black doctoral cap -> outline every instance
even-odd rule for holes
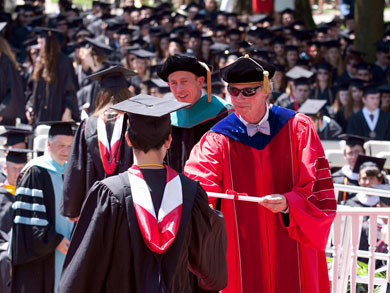
[[[6,162],[9,162],[19,164],[27,163],[28,157],[28,153],[31,153],[35,151],[28,149],[16,149],[12,148],[12,149],[1,148],[0,150],[5,151],[7,152],[6,157]]]
[[[88,76],[89,79],[97,81],[100,83],[101,88],[113,90],[119,90],[123,88],[128,88],[128,83],[127,78],[137,75],[136,71],[129,70],[117,65],[100,71]]]
[[[106,45],[102,42],[98,40],[87,37],[86,36],[85,40],[89,45],[89,47],[93,47],[92,48],[97,54],[101,55],[105,55],[110,54],[111,51],[113,51],[112,48]]]
[[[29,125],[19,125],[18,127],[14,126],[5,126],[5,131],[2,133],[0,135],[1,136],[6,138],[6,142],[4,145],[5,147],[9,147],[22,142],[26,143],[26,138],[30,136],[34,133],[31,126]]]
[[[7,23],[8,22],[0,22],[0,32],[6,27]]]
[[[46,125],[50,126],[50,128],[48,134],[49,137],[53,137],[58,135],[73,136],[74,134],[74,129],[78,124],[77,122],[73,121],[42,121],[44,122],[39,122],[38,125]]]
[[[144,94],[140,94],[132,98],[116,104],[110,107],[112,109],[127,113],[130,127],[128,128],[130,138],[134,136],[139,138],[150,146],[154,146],[167,136],[169,134],[171,126],[170,113],[185,107],[190,106],[190,104],[179,102],[173,99],[169,99],[159,98]]]
[[[355,173],[359,173],[362,168],[369,166],[374,166],[378,168],[380,172],[381,170],[382,172],[386,159],[384,158],[380,158],[363,155],[359,155],[353,168],[353,172]]]
[[[350,147],[354,146],[359,145],[363,148],[364,143],[368,141],[370,139],[361,136],[349,134],[342,134],[338,136],[338,138],[346,141],[346,145],[350,146]]]
[[[256,61],[248,56],[250,55],[246,55],[237,59],[231,64],[225,67],[220,70],[221,76],[224,81],[232,85],[248,85],[263,82],[263,90],[268,93],[270,89],[269,84],[269,80],[273,77],[275,70],[274,66],[266,62],[260,60]]]
[[[314,99],[307,99],[298,110],[299,113],[302,113],[307,115],[314,116],[318,114],[323,108],[326,104],[327,102],[326,100]]]

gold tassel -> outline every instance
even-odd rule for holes
[[[206,69],[207,73],[207,80],[206,78],[207,84],[207,88],[208,102],[211,103],[212,99],[211,91],[212,87],[211,78],[211,72],[209,68],[206,63],[205,63],[198,61],[200,65]]]
[[[263,70],[263,92],[266,94],[268,94],[270,90],[269,76],[269,72],[265,70],[264,72]]]

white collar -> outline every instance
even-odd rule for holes
[[[372,207],[376,205],[379,201],[379,196],[374,196],[368,195],[364,193],[357,193],[356,196],[360,203],[362,203],[364,205]]]
[[[350,179],[354,180],[358,180],[358,179],[359,174],[358,173],[354,173],[350,167],[349,165],[344,165],[342,168],[342,173],[343,171],[344,175]]]

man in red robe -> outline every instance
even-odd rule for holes
[[[224,192],[228,190],[264,198],[261,204],[240,201],[211,199],[211,203],[223,212],[226,221],[228,245],[227,255],[228,261],[228,287],[222,292],[290,292],[330,292],[326,260],[324,252],[332,222],[336,214],[336,202],[328,165],[321,143],[311,120],[306,116],[287,109],[266,104],[266,98],[270,90],[269,78],[273,77],[274,69],[271,65],[245,57],[238,58],[235,62],[221,70],[222,77],[227,82],[235,112],[214,126],[193,149],[185,167],[185,172],[191,179],[198,180],[206,191],[215,192]]]

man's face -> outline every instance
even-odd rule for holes
[[[369,70],[364,69],[360,69],[358,70],[357,71],[357,78],[365,81],[370,81],[371,79],[371,74]]]
[[[367,94],[367,95],[363,97],[363,103],[366,108],[371,112],[375,110],[379,107],[380,101],[380,93],[375,93],[377,94]]]
[[[168,83],[173,94],[178,101],[183,102],[189,103],[193,104],[197,102],[201,96],[203,83],[204,83],[204,77],[198,77],[194,74],[190,72],[186,71],[177,71],[172,73],[168,77]]]
[[[6,166],[5,170],[7,174],[7,180],[10,185],[16,186],[16,182],[19,175],[21,171],[25,165],[25,163],[20,163],[6,162]]]
[[[194,51],[196,51],[196,52],[200,50],[201,43],[201,39],[192,37],[189,40],[188,47]]]
[[[388,66],[390,63],[390,54],[385,52],[377,52],[376,54],[377,60],[381,66]]]
[[[310,95],[310,89],[309,85],[297,85],[299,86],[295,86],[294,92],[294,96],[298,104],[302,104],[307,100]]]
[[[362,146],[361,145],[357,145],[351,146],[346,145],[344,151],[344,158],[347,162],[351,169],[353,168],[356,162],[358,155],[364,155],[364,151]]]
[[[230,93],[233,106],[236,112],[246,121],[250,123],[258,123],[262,118],[265,113],[265,102],[267,95],[263,92],[262,87],[260,83],[257,85],[250,85],[252,86],[244,85],[235,85],[230,87],[241,90],[245,88],[255,88],[260,86],[256,91],[253,96],[244,96],[241,91],[236,97]]]
[[[286,54],[286,58],[289,65],[290,66],[295,66],[298,60],[298,52],[296,51],[288,51]]]
[[[67,161],[68,157],[72,144],[73,140],[73,136],[61,135],[57,135],[51,140],[53,141],[48,141],[48,150],[51,157],[55,162],[61,165],[62,165]]]
[[[385,109],[389,107],[390,105],[390,93],[382,93],[381,101],[381,105],[382,109]]]
[[[366,171],[365,169],[362,169],[359,174],[359,181],[358,181],[360,186],[365,187],[370,187],[373,185],[377,185],[383,183],[375,176],[367,176]]]

